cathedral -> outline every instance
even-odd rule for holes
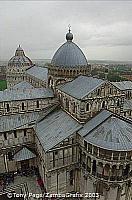
[[[20,45],[16,50],[15,54],[8,62],[6,77],[7,81],[7,89],[0,92],[0,170],[1,174],[16,173],[21,172],[27,169],[37,169],[43,183],[44,191],[49,194],[57,194],[62,195],[62,199],[81,199],[120,200],[132,200],[132,104],[132,81],[111,82],[97,78],[91,76],[91,67],[82,51],[73,41],[73,35],[70,29],[66,35],[66,42],[60,46],[54,55],[48,67],[42,67],[34,65],[32,61],[26,56],[24,51]],[[5,193],[9,191],[15,191],[15,182],[12,187],[5,188]],[[21,192],[25,193],[24,186],[21,186]],[[0,191],[1,196],[4,191]],[[55,199],[60,199],[57,195]]]

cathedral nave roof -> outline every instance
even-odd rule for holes
[[[78,99],[81,99],[87,95],[98,87],[104,83],[106,82],[104,81],[103,80],[91,77],[84,76],[80,76],[78,77],[72,81],[62,85],[59,85],[57,88],[63,92],[69,95]]]
[[[26,73],[37,78],[41,80],[47,80],[48,78],[48,69],[43,67],[40,67],[34,66],[32,67],[27,70],[26,69]]]
[[[23,89],[15,90],[16,89],[9,90],[7,89],[3,91],[0,91],[0,102],[9,101],[24,100],[34,99],[45,98],[50,98],[54,97],[53,91],[49,88],[30,88],[32,89],[28,88],[30,89],[25,89],[21,90]]]

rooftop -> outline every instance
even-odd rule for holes
[[[40,112],[31,112],[29,113],[20,114],[10,115],[0,116],[0,132],[2,133],[6,131],[8,131],[15,130],[15,129],[25,125],[28,124],[35,122],[40,116]]]
[[[16,114],[0,116],[0,133],[2,133],[6,131],[11,131],[19,128],[25,125],[35,124],[36,121],[40,121],[39,120],[44,118],[44,116],[48,115],[46,114],[52,111],[56,106],[57,105],[52,105],[48,106],[42,110],[40,111],[36,111],[24,113],[19,114],[21,113]]]
[[[87,95],[93,91],[97,88],[104,83],[106,82],[104,81],[103,80],[91,77],[84,76],[80,76],[74,80],[63,85],[59,85],[58,88],[58,89],[67,94],[78,99],[82,99]]]
[[[60,67],[68,67],[66,68],[73,67],[86,66],[88,65],[87,60],[84,54],[80,48],[74,43],[72,41],[73,37],[73,33],[72,35],[70,28],[69,31],[66,35],[66,40],[68,41],[64,43],[55,53],[52,59],[51,63],[53,66]]]
[[[122,90],[132,90],[132,81],[123,81],[119,82],[110,82],[119,89]]]
[[[48,76],[48,69],[46,68],[34,66],[32,67],[26,71],[27,73],[28,74],[37,78],[41,80],[47,80]]]
[[[36,157],[36,155],[27,148],[25,147],[24,147],[14,155],[14,159],[17,161],[21,161],[31,159]]]
[[[127,110],[129,111],[132,110],[132,99],[129,100],[127,99],[124,100],[123,109],[124,111]]]
[[[108,111],[103,111],[86,123],[82,129],[78,132],[84,137],[85,140],[94,145],[108,150],[119,151],[127,151],[132,150],[132,122],[129,121],[129,122],[122,118],[122,119],[112,113]]]
[[[20,90],[33,89],[34,87],[29,83],[25,81],[23,81],[19,83],[10,88],[9,90]]]
[[[45,151],[47,151],[54,147],[66,138],[70,136],[70,135],[74,133],[82,127],[80,124],[69,115],[67,113],[60,109],[61,110],[56,110],[48,115],[41,121],[37,123],[36,129],[36,133]]]
[[[25,55],[24,51],[23,50],[20,46],[20,44],[16,50],[15,55],[16,56],[14,56],[9,60],[8,65],[11,66],[21,67],[22,66],[23,68],[24,65],[31,66],[32,65],[32,61],[26,56]]]
[[[19,90],[13,89],[11,90],[7,89],[3,91],[0,91],[0,102],[8,101],[23,100],[36,99],[43,98],[47,98],[54,97],[53,91],[49,88],[30,88],[32,89],[28,88],[29,89],[22,88],[24,89],[17,89]],[[21,86],[23,85],[18,85]]]

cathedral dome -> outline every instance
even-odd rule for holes
[[[73,67],[86,66],[88,65],[87,60],[84,54],[80,48],[74,43],[72,42],[73,38],[73,34],[72,34],[69,29],[69,33],[66,34],[66,38],[67,42],[65,43],[57,50],[52,59],[51,64],[56,67],[70,67],[68,68]]]
[[[17,67],[26,66],[31,66],[32,65],[32,61],[26,56],[25,55],[24,51],[19,44],[19,47],[16,49],[15,56],[14,56],[9,60],[8,65],[9,66],[19,66]]]

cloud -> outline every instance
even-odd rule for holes
[[[132,18],[132,2],[128,1],[127,2],[121,1],[51,1],[4,1],[6,2],[0,1],[0,28],[1,26],[0,35],[0,59],[8,59],[13,55],[16,48],[19,43],[23,45],[22,46],[26,51],[28,56],[32,58],[51,58],[58,47],[65,42],[65,36],[69,22],[71,24],[74,35],[74,40],[82,49],[90,59],[101,59],[126,60],[131,60],[132,44],[132,39],[131,35],[132,31],[132,26],[131,22]],[[125,51],[125,53],[121,54]]]

